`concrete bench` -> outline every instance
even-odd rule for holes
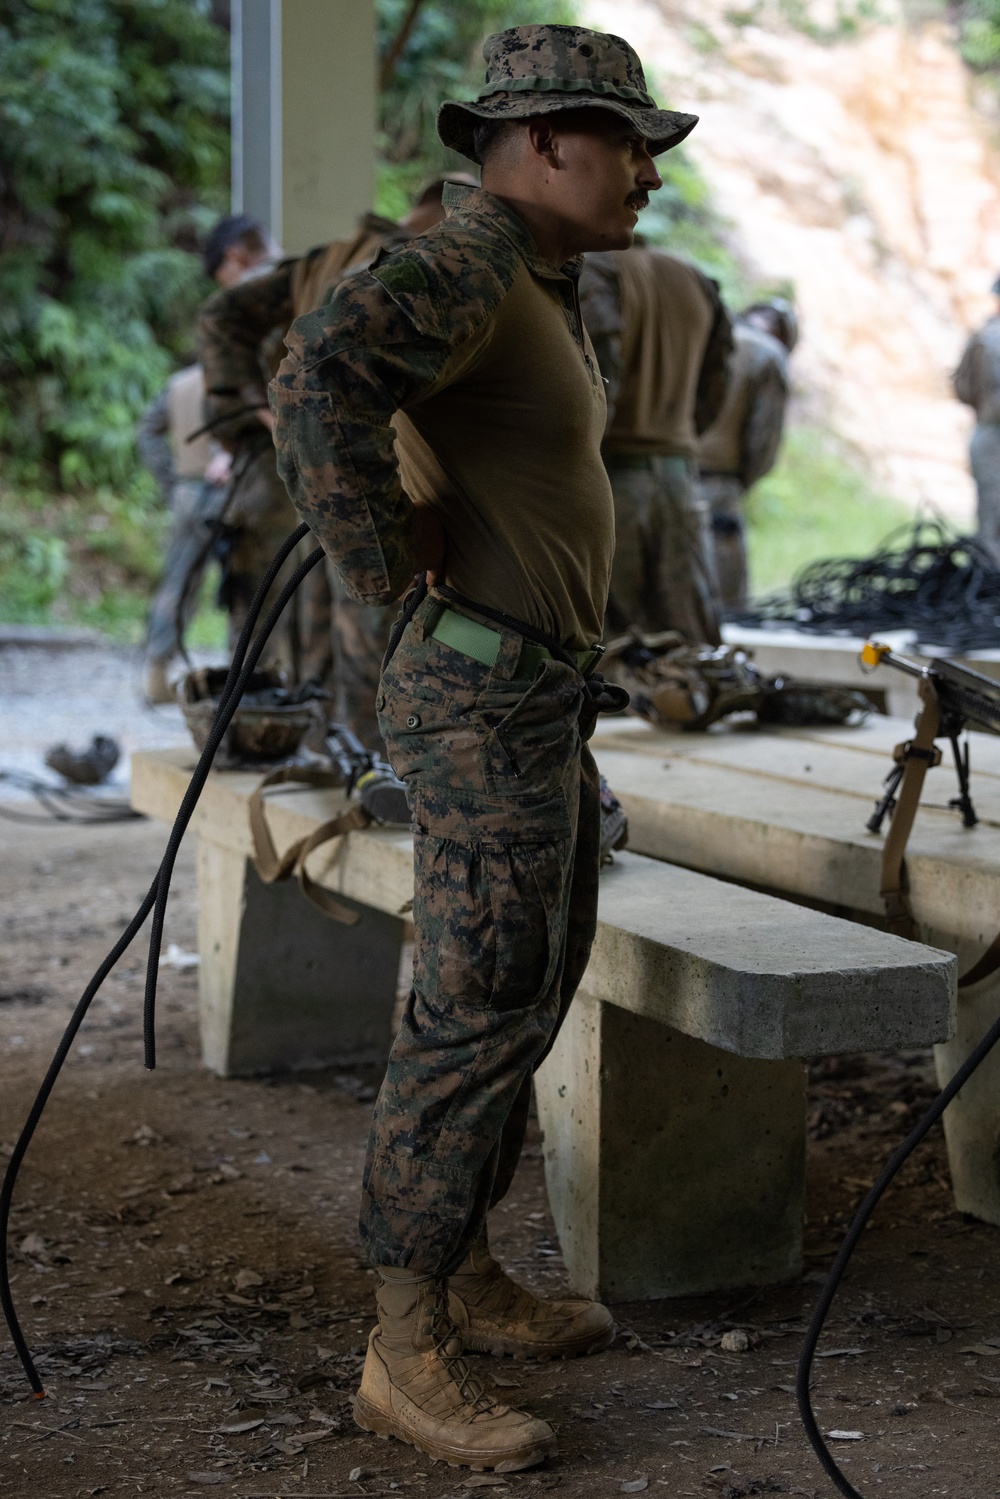
[[[858,658],[864,639],[857,637],[806,633],[786,627],[751,627],[730,623],[723,626],[724,642],[747,649],[761,670],[768,675],[786,674],[806,680],[856,688],[869,694],[880,712],[897,717],[913,717],[919,706],[915,681],[901,673],[885,670],[873,674],[862,671]],[[987,676],[1000,680],[1000,649],[984,649],[968,652],[954,659]],[[919,662],[928,660],[935,655],[951,655],[946,650],[919,651],[910,632],[897,631],[877,635],[903,654]]]
[[[634,850],[816,905],[864,923],[884,921],[884,905],[879,894],[882,840],[864,827],[890,765],[891,746],[913,735],[910,722],[878,718],[857,729],[801,729],[762,733],[725,730],[702,735],[665,734],[636,719],[605,720],[594,740],[598,760],[628,811]],[[967,830],[948,803],[955,793],[955,774],[947,760],[929,773],[906,853],[910,900],[922,940],[958,955],[960,973],[970,969],[1000,928],[1000,737],[972,734],[972,794],[981,822]],[[1000,1053],[991,1055],[943,1116],[956,1207],[1000,1226]],[[1000,1013],[1000,976],[996,975],[959,994],[955,1034],[936,1050],[939,1080],[948,1080]]]
[[[549,1195],[570,1277],[580,1291],[623,1299],[653,1298],[782,1280],[800,1269],[805,1147],[804,1056],[859,1049],[924,1045],[951,1033],[956,965],[950,955],[639,855],[624,852],[602,877],[599,929],[582,991],[536,1081]],[[387,1051],[403,911],[413,894],[410,834],[370,828],[316,852],[310,865],[314,878],[366,912],[359,925],[347,928],[318,915],[293,886],[264,887],[251,869],[247,803],[256,775],[212,774],[191,826],[198,839],[199,931],[203,1051],[206,1064],[223,1075],[322,1063]],[[141,812],[169,821],[178,807],[195,757],[186,751],[162,751],[133,756],[133,802]],[[271,825],[279,849],[337,812],[341,793],[289,787],[269,795]]]

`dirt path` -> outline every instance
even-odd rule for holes
[[[109,980],[80,1036],[23,1172],[13,1220],[15,1295],[49,1392],[43,1405],[31,1400],[12,1349],[0,1341],[0,1490],[15,1499],[134,1493],[193,1496],[215,1487],[234,1498],[411,1492],[436,1499],[494,1486],[498,1494],[554,1488],[569,1498],[617,1493],[638,1482],[669,1496],[831,1493],[802,1437],[791,1392],[802,1322],[849,1213],[876,1167],[931,1090],[928,1057],[842,1059],[814,1070],[810,1164],[809,1270],[804,1284],[677,1302],[614,1307],[623,1332],[608,1355],[571,1364],[542,1365],[476,1360],[488,1383],[554,1421],[561,1455],[543,1471],[484,1481],[355,1432],[348,1405],[370,1322],[371,1280],[355,1241],[356,1202],[374,1075],[315,1075],[223,1083],[199,1067],[195,973],[163,970],[157,1072],[141,1069],[142,948],[134,950]],[[999,1232],[952,1211],[939,1135],[907,1170],[867,1238],[833,1319],[818,1366],[817,1403],[822,1427],[864,1434],[836,1444],[848,1473],[865,1494],[991,1499],[1000,1493],[996,1432],[1000,1378]],[[24,830],[0,821],[0,910],[4,959],[0,989],[0,1139],[7,1154],[56,1040],[83,984],[152,879],[165,832],[150,824]],[[499,1254],[532,1288],[554,1292],[565,1281],[545,1201],[537,1134],[492,1231]],[[179,866],[166,937],[186,950],[195,947],[191,850]],[[749,1332],[748,1352],[724,1353],[721,1333],[736,1326]]]

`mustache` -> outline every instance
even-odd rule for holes
[[[625,201],[627,206],[638,212],[640,212],[649,206],[649,193],[643,190],[635,190],[628,195]]]

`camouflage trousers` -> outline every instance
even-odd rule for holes
[[[348,725],[367,748],[382,752],[383,744],[378,724],[376,706],[381,669],[392,625],[399,613],[397,605],[381,607],[357,603],[348,596],[332,563],[328,562],[327,572],[332,600],[332,686],[334,697],[334,713],[337,721]]]
[[[151,606],[147,628],[146,655],[150,661],[169,662],[181,649],[181,634],[189,622],[199,598],[202,577],[212,557],[211,524],[218,518],[225,496],[225,488],[195,478],[175,481],[171,493],[171,528],[164,559],[163,573]]]
[[[676,629],[690,643],[721,644],[718,588],[706,509],[696,490],[694,464],[686,458],[662,455],[639,456],[608,454],[605,459],[614,496],[616,540],[605,634],[615,635],[634,627],[650,633]]]
[[[439,606],[431,596],[417,611],[381,681],[378,719],[394,769],[407,783],[415,831],[414,981],[377,1103],[364,1175],[361,1232],[370,1262],[447,1275],[459,1264],[483,1227],[488,1209],[508,1191],[520,1153],[528,1115],[532,1072],[551,1044],[586,967],[596,923],[600,823],[598,773],[584,741],[593,727],[584,682],[570,666],[547,660],[532,679],[516,676],[522,637],[504,630],[497,663],[491,668],[429,637]]]
[[[970,445],[971,468],[977,489],[977,537],[992,557],[996,565],[1000,566],[1000,426],[982,422],[975,428]]]
[[[746,490],[738,474],[719,473],[702,474],[699,483],[699,491],[710,517],[716,569],[723,608],[728,611],[739,611],[748,607],[748,576],[744,513]]]

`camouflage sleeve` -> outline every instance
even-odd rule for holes
[[[169,504],[175,477],[174,459],[169,437],[169,421],[167,387],[162,391],[145,410],[137,425],[136,442],[141,461],[153,477],[165,503]]]
[[[291,284],[296,260],[283,261],[272,271],[215,294],[201,308],[197,322],[199,357],[205,372],[208,415],[212,418],[238,412],[247,406],[266,405],[265,347],[268,336],[277,327],[286,330],[293,318]],[[229,447],[248,434],[256,436],[260,423],[251,411],[213,427],[213,435]]]
[[[788,383],[786,373],[776,361],[770,360],[760,373],[751,396],[747,418],[742,435],[740,477],[747,489],[760,480],[773,468],[779,451],[788,396]]]
[[[465,356],[514,276],[497,274],[495,267],[453,256],[451,266],[431,262],[427,251],[410,249],[342,282],[331,302],[295,321],[286,340],[289,352],[270,388],[279,470],[296,509],[332,557],[349,595],[360,603],[385,604],[399,598],[416,570],[411,544],[412,504],[402,489],[394,446],[393,415],[451,381],[469,363]]]
[[[721,412],[725,400],[728,382],[729,362],[734,346],[731,319],[721,299],[718,283],[712,279],[699,273],[703,288],[713,308],[713,321],[703,358],[695,400],[695,430],[699,436],[710,428]]]
[[[610,430],[621,389],[623,376],[622,346],[623,320],[620,279],[614,258],[611,254],[598,253],[585,256],[579,284],[581,311],[584,323],[591,340],[605,384],[608,410],[606,431]]]
[[[961,360],[952,377],[952,385],[956,398],[969,406],[978,407],[980,393],[979,368],[979,357],[980,341],[977,334],[972,336],[968,341]]]

